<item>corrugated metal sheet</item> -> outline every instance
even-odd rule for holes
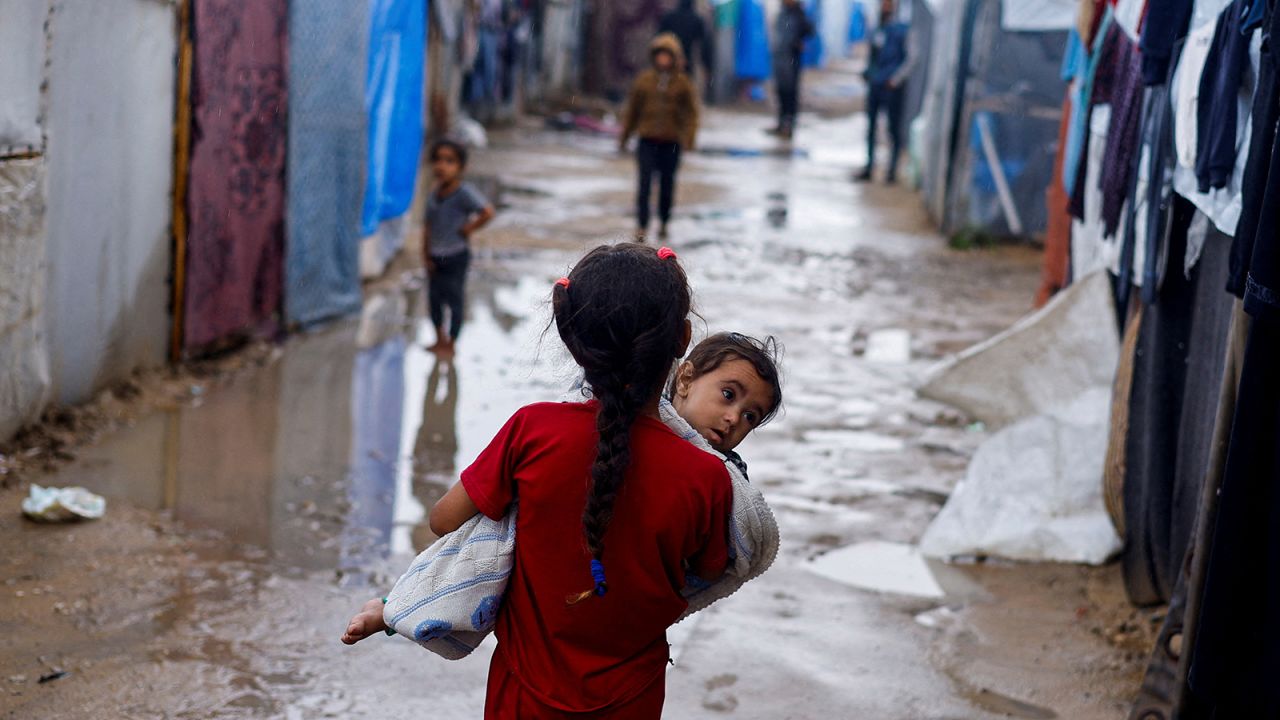
[[[168,323],[166,278],[170,261],[170,206],[176,12],[171,5],[150,0],[55,0],[50,18],[52,36],[48,72],[48,112],[47,319],[55,399],[65,402],[83,401],[102,384],[140,367],[164,361]]]

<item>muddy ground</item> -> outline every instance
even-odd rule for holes
[[[193,372],[147,374],[98,400],[106,409],[63,431],[61,444],[5,461],[10,487],[0,491],[0,717],[311,718],[479,718],[489,649],[450,664],[399,638],[375,638],[349,649],[337,641],[347,618],[366,598],[383,594],[414,553],[433,540],[423,515],[511,412],[527,402],[558,397],[573,383],[573,366],[547,326],[550,284],[589,246],[628,235],[634,165],[606,138],[551,131],[532,119],[492,135],[470,172],[501,204],[500,218],[477,241],[467,324],[457,358],[444,364],[424,350],[433,337],[424,316],[421,274],[409,255],[369,291],[363,315]],[[700,331],[726,329],[778,337],[785,345],[786,411],[740,448],[780,519],[784,545],[775,568],[732,598],[674,628],[666,717],[945,719],[1122,719],[1137,685],[1152,616],[1128,608],[1117,568],[988,563],[948,565],[920,560],[911,549],[988,432],[950,409],[916,398],[913,389],[933,362],[1006,327],[1030,308],[1040,255],[1026,246],[956,252],[930,227],[917,195],[904,188],[849,182],[862,157],[862,118],[841,113],[834,100],[825,113],[806,115],[793,147],[781,146],[761,132],[769,117],[735,110],[710,112],[701,152],[686,158],[671,241],[694,281]],[[109,497],[102,521],[50,526],[22,521],[17,507],[29,481],[88,487]],[[865,561],[844,583],[814,573],[811,559],[849,547]],[[879,361],[865,352],[887,328],[910,331],[910,359]],[[845,100],[850,81],[836,73],[811,94]],[[907,566],[922,569],[933,585],[903,576]]]

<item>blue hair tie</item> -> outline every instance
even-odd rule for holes
[[[594,591],[596,595],[601,596],[605,595],[607,591],[607,586],[604,567],[602,562],[598,559],[592,559],[590,563],[592,577],[595,583]]]

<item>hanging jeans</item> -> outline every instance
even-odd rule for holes
[[[679,164],[681,149],[679,142],[660,141],[641,138],[637,147],[638,178],[637,205],[637,226],[642,230],[647,229],[650,219],[651,208],[650,197],[653,176],[656,172],[659,176],[658,218],[665,227],[670,219],[674,196],[675,177]]]
[[[887,115],[888,129],[891,141],[891,152],[888,171],[888,178],[891,183],[895,179],[897,162],[900,156],[902,142],[902,118],[904,99],[903,86],[892,88],[884,84],[874,84],[869,87],[866,110],[868,119],[867,166],[869,170],[874,169],[878,119],[882,109]]]
[[[428,296],[431,320],[436,328],[444,328],[444,314],[446,307],[450,313],[449,338],[456,340],[463,325],[465,288],[465,281],[471,257],[470,249],[462,252],[442,257],[431,257],[436,268],[429,280]]]

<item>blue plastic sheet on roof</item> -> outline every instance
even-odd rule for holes
[[[358,246],[367,149],[365,95],[368,40],[368,3],[345,0],[308,0],[289,3],[288,52],[288,147],[285,280],[285,310],[289,323],[305,326],[359,309],[361,301],[358,261]]]
[[[361,227],[361,233],[367,236],[375,232],[380,221],[401,216],[409,207],[413,197],[423,134],[423,93],[425,41],[427,25],[426,0],[371,0],[369,46],[365,100],[368,117],[368,157]]]
[[[735,55],[735,74],[739,79],[762,80],[770,76],[771,59],[764,11],[759,0],[740,0],[738,7],[739,11]]]

